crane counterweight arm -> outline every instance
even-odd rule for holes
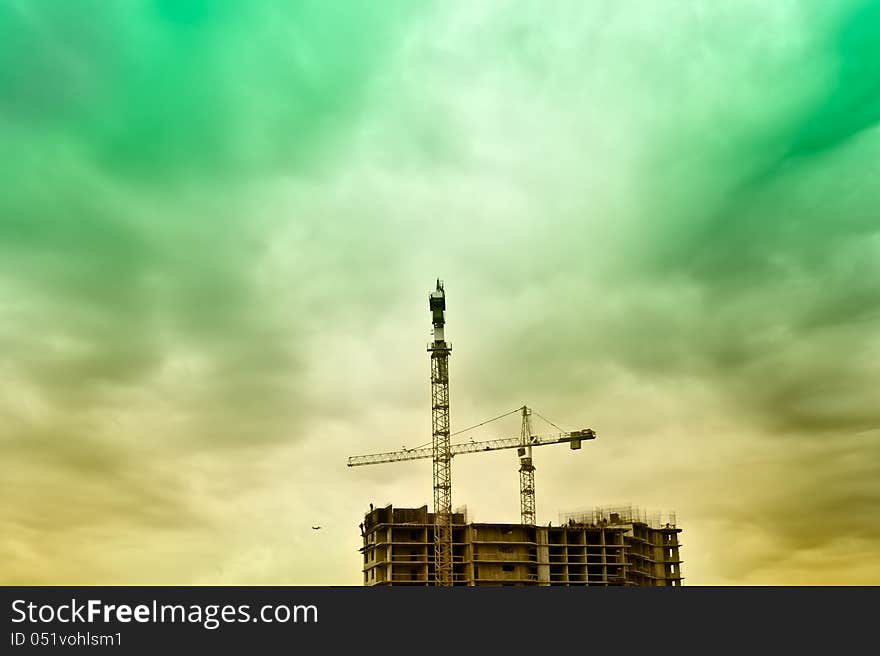
[[[347,463],[349,467],[432,458],[432,447],[421,447],[398,451],[349,457]],[[455,444],[450,446],[451,456],[474,453],[524,447],[521,437],[494,439],[493,440]],[[571,449],[579,449],[581,441],[595,439],[596,435],[592,429],[586,429],[552,436],[531,436],[529,446],[535,447],[553,444],[568,443]]]

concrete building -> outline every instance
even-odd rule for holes
[[[561,526],[538,526],[515,524],[468,523],[464,512],[453,513],[453,583],[460,586],[509,585],[570,586],[681,585],[678,533],[682,531],[673,524],[660,525],[628,511],[594,512],[565,518]],[[396,508],[389,506],[370,511],[361,525],[364,585],[430,585],[434,584],[433,515],[427,508]]]
[[[560,523],[570,523],[576,525],[605,525],[623,528],[627,560],[627,581],[629,585],[650,586],[680,586],[683,579],[681,571],[680,546],[678,535],[682,529],[677,527],[674,512],[663,518],[660,513],[649,513],[631,505],[612,508],[597,508],[590,511],[575,512],[560,517]]]

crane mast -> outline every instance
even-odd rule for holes
[[[520,483],[521,511],[521,524],[526,525],[536,525],[535,480],[535,468],[533,464],[531,439],[532,433],[530,417],[532,411],[523,405],[522,412],[521,445],[517,451],[520,458],[520,467],[519,471]]]
[[[432,314],[433,340],[428,346],[431,364],[432,439],[435,571],[435,585],[440,586],[451,586],[453,582],[452,541],[451,463],[448,359],[452,346],[446,342],[444,333],[445,319],[445,293],[443,285],[438,278],[435,291],[429,294],[429,308]]]

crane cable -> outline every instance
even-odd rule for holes
[[[450,434],[450,437],[461,434],[487,424],[498,420],[517,412],[521,412],[522,406],[493,418],[484,421],[469,427],[460,430]],[[416,449],[423,448],[432,444],[431,441],[413,448]]]
[[[565,433],[570,432],[563,429],[556,424],[538,413],[532,408],[532,413],[541,419],[561,432]]]
[[[523,410],[521,406],[508,412],[490,419],[488,419],[479,423],[452,433],[450,433],[450,437],[458,435],[498,420]],[[570,432],[565,430],[556,424],[532,409],[532,413],[547,423],[563,433]],[[425,447],[432,444],[430,441],[424,444],[413,448],[417,449]]]
[[[484,425],[495,421],[515,413],[522,411],[522,405],[520,407],[493,418],[486,420],[482,422],[461,430],[455,432],[450,434],[450,437],[469,431]]]

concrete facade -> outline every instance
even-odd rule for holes
[[[467,523],[464,514],[456,513],[453,517],[453,583],[462,586],[509,585],[568,586],[681,585],[678,533],[682,530],[673,526],[654,527],[642,522],[611,524],[604,520],[594,523],[569,520],[562,526],[536,526],[517,524]],[[432,585],[434,581],[433,560],[433,515],[426,508],[395,508],[390,505],[368,512],[361,527],[364,585]]]

